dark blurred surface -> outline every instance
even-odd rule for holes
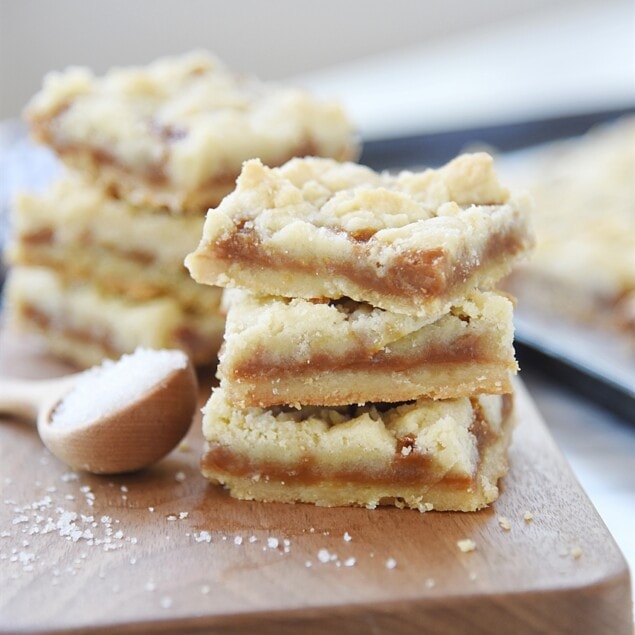
[[[596,124],[607,122],[635,112],[635,104],[631,107],[571,116],[520,122],[506,125],[477,128],[471,128],[388,139],[373,140],[364,144],[360,162],[377,170],[403,168],[425,165],[433,166],[443,164],[462,152],[474,147],[484,146],[499,152],[509,152],[542,143],[583,134]]]

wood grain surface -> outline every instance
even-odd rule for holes
[[[304,505],[261,504],[231,500],[222,489],[208,484],[197,471],[203,441],[196,421],[184,446],[153,468],[141,473],[113,478],[71,472],[40,445],[34,427],[4,418],[0,427],[0,632],[5,633],[329,633],[613,633],[633,634],[628,567],[605,526],[571,474],[524,389],[519,385],[517,426],[511,451],[512,466],[500,498],[491,509],[473,514],[405,511],[393,509],[327,509]],[[63,373],[67,368],[42,354],[35,343],[0,332],[0,376],[45,377]],[[462,553],[456,541],[470,538],[476,550]],[[203,395],[209,394],[210,378],[202,378]]]

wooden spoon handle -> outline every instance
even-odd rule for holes
[[[49,380],[24,380],[0,378],[0,414],[7,414],[23,418],[35,424],[40,408],[57,397],[61,398],[72,386],[76,379],[76,375],[71,375]]]

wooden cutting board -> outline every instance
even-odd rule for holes
[[[222,489],[209,485],[197,472],[202,440],[197,421],[184,446],[155,467],[142,473],[114,478],[73,473],[43,449],[32,427],[6,418],[0,426],[0,632],[5,633],[233,633],[483,633],[633,633],[628,567],[609,533],[559,453],[524,389],[519,385],[517,405],[519,420],[511,450],[512,465],[500,498],[491,509],[472,514],[404,511],[393,509],[327,509],[304,505],[260,504],[231,500]],[[41,353],[33,342],[13,338],[0,332],[0,374],[27,377],[44,377],[63,373],[66,369]],[[462,553],[456,541],[470,538],[476,550]],[[208,396],[211,379],[206,379],[203,394]]]

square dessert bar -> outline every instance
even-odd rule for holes
[[[17,197],[13,211],[13,242],[9,251],[9,262],[14,265],[47,267],[68,279],[86,281],[109,293],[122,295],[131,300],[142,301],[165,295],[175,298],[185,309],[210,314],[219,312],[221,290],[213,287],[204,288],[193,281],[183,264],[183,258],[198,244],[204,220],[197,216],[176,216],[153,208],[136,208],[121,200],[110,197],[100,188],[72,174],[66,174],[43,194],[22,194]]]
[[[490,155],[481,153],[461,156],[439,169],[419,173],[379,174],[363,166],[317,158],[294,159],[279,168],[268,168],[259,160],[246,161],[234,192],[208,213],[201,242],[196,250],[185,261],[194,279],[205,284],[248,289],[255,293],[288,297],[337,299],[346,297],[394,312],[439,318],[475,287],[492,287],[533,244],[527,226],[527,205],[524,198],[513,199],[497,180]]]
[[[5,301],[8,308],[8,324],[16,332],[38,333],[52,353],[83,367],[87,367],[99,363],[106,357],[117,358],[126,353],[132,353],[139,346],[149,348],[178,348],[187,353],[195,364],[201,365],[213,363],[223,336],[224,319],[216,313],[199,315],[184,310],[176,300],[167,296],[136,302],[113,295],[104,294],[96,287],[82,283],[68,283],[49,268],[13,267],[7,280],[5,291]]]
[[[534,224],[538,240],[535,252],[530,261],[517,268],[506,285],[530,311],[541,310],[556,317],[595,325],[601,329],[612,330],[635,343],[635,117],[630,117],[598,127],[581,137],[547,145],[506,166],[509,178],[520,186],[529,188],[535,201]]]
[[[69,165],[91,176],[116,195],[138,205],[163,206],[175,212],[202,212],[215,205],[231,190],[244,160],[259,156],[267,164],[278,165],[294,156],[321,155],[342,159],[353,158],[357,152],[357,144],[351,125],[338,104],[314,99],[302,90],[266,84],[231,72],[218,60],[202,51],[182,56],[162,59],[145,67],[115,68],[99,79],[85,68],[74,68],[47,76],[42,90],[32,99],[25,113],[36,139],[49,145]]]
[[[512,424],[512,400],[510,395],[483,395],[450,400],[422,400],[400,404],[382,404],[333,408],[302,407],[298,409],[283,407],[266,410],[257,408],[237,409],[229,403],[223,390],[217,388],[204,409],[203,428],[208,447],[202,461],[202,471],[209,480],[225,485],[233,496],[240,499],[286,502],[306,502],[324,506],[358,505],[371,508],[386,504],[419,509],[470,511],[480,509],[496,499],[499,492],[497,482],[508,470],[506,451],[510,440]]]
[[[494,292],[473,292],[444,315],[433,322],[426,318],[393,313],[348,299],[316,301],[258,296],[239,290],[226,291],[228,310],[224,342],[219,358],[218,376],[227,399],[238,407],[257,406],[266,407],[284,404],[325,405],[331,406],[372,402],[406,401],[423,397],[442,399],[482,393],[500,394],[512,392],[510,375],[517,370],[513,347],[512,304],[508,298]]]

